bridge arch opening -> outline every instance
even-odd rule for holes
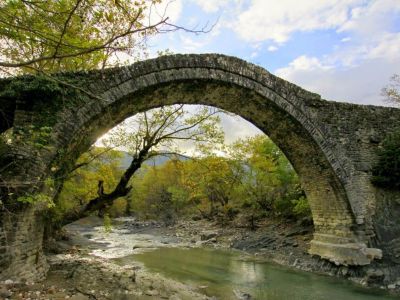
[[[189,62],[183,66],[174,66],[170,61],[161,59],[145,70],[138,65],[133,72],[143,72],[143,75],[127,75],[128,70],[110,71],[100,83],[94,84],[91,88],[100,88],[102,92],[100,96],[103,100],[95,99],[64,116],[68,119],[78,116],[78,120],[69,130],[59,130],[64,133],[63,139],[69,141],[64,146],[68,157],[72,162],[102,135],[125,119],[140,112],[166,105],[191,104],[213,106],[240,116],[264,132],[279,147],[289,160],[299,176],[311,207],[315,229],[314,239],[310,252],[319,254],[324,257],[337,259],[340,263],[351,264],[358,260],[357,255],[338,258],[330,245],[339,244],[354,244],[359,242],[359,238],[355,233],[355,217],[345,191],[341,166],[324,143],[324,137],[314,125],[310,117],[302,112],[302,101],[315,101],[316,96],[273,76],[260,68],[261,75],[254,71],[255,66],[242,65],[235,60],[236,72],[221,70],[221,65],[213,69],[201,67],[188,67]],[[60,124],[65,124],[69,120],[61,120]],[[114,78],[118,78],[117,83],[113,82]],[[367,259],[360,263],[367,263]]]
[[[302,220],[310,225],[312,221],[307,200],[303,191],[297,174],[288,160],[276,145],[260,130],[240,117],[215,108],[198,105],[175,105],[146,111],[146,120],[143,114],[138,114],[123,121],[104,135],[91,146],[91,157],[86,153],[78,159],[77,165],[85,168],[70,175],[58,198],[58,207],[72,206],[74,200],[77,208],[95,197],[99,180],[103,181],[105,190],[108,194],[115,188],[123,173],[128,169],[140,150],[144,148],[145,142],[144,133],[148,130],[150,137],[161,128],[163,133],[157,137],[179,131],[175,140],[168,139],[154,146],[142,164],[141,168],[134,173],[128,185],[133,187],[128,194],[116,199],[113,204],[107,206],[107,213],[114,217],[132,214],[146,218],[155,218],[168,224],[189,215],[211,219],[219,215],[223,222],[233,220],[237,213],[247,213],[249,220],[247,226],[255,227],[254,219],[263,216],[276,217],[280,216],[289,221]],[[205,115],[209,117],[203,127],[197,126],[192,128],[185,121]],[[165,119],[159,116],[170,116],[170,112],[175,112],[170,125],[163,127]],[[209,137],[195,142],[190,137],[194,134]],[[178,197],[180,202],[178,206],[172,199]],[[180,131],[185,125],[188,130]],[[215,127],[210,132],[206,129],[211,127]],[[224,135],[223,139],[219,138],[219,133]]]

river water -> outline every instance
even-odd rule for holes
[[[226,300],[237,299],[246,299],[245,293],[252,295],[250,299],[271,300],[378,300],[399,299],[388,295],[382,291],[362,288],[345,280],[303,272],[295,271],[269,263],[262,263],[248,258],[244,258],[240,253],[227,250],[219,250],[200,248],[160,248],[155,250],[127,256],[117,259],[119,264],[129,264],[132,260],[141,262],[150,270],[171,278],[191,285],[195,287],[201,287],[205,294]]]

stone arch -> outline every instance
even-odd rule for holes
[[[316,124],[313,117],[314,108],[322,103],[320,96],[306,91],[273,75],[261,68],[236,58],[219,55],[209,54],[207,55],[174,55],[137,63],[130,66],[85,74],[85,78],[90,78],[88,89],[97,97],[77,107],[64,111],[55,127],[57,147],[65,150],[66,156],[71,160],[75,159],[92,144],[101,135],[128,117],[140,112],[163,105],[182,104],[200,104],[218,107],[238,115],[249,121],[269,136],[281,149],[291,162],[300,177],[311,206],[316,232],[309,251],[341,264],[368,264],[373,257],[368,251],[364,237],[357,228],[355,209],[352,205],[345,188],[349,176],[341,161],[331,149],[331,143],[321,129],[320,124]]]

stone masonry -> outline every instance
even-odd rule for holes
[[[72,74],[75,81],[83,83],[81,89],[92,96],[74,100],[75,105],[59,105],[53,113],[56,120],[51,126],[51,142],[47,147],[36,151],[28,147],[15,146],[2,153],[3,158],[0,164],[3,186],[11,186],[17,182],[25,182],[28,191],[30,182],[56,175],[61,170],[66,171],[71,163],[103,134],[126,118],[149,109],[172,104],[200,104],[218,107],[238,115],[249,121],[269,136],[288,157],[300,177],[311,206],[315,227],[315,234],[309,252],[341,265],[367,265],[375,258],[389,260],[396,253],[400,254],[400,224],[388,223],[389,213],[396,203],[400,203],[400,193],[376,188],[371,183],[371,170],[377,160],[377,151],[384,137],[400,127],[400,109],[324,101],[320,96],[281,79],[261,68],[237,58],[214,54],[200,55],[175,55],[139,62],[130,66],[106,70]],[[45,211],[27,206],[18,210],[19,217],[7,222],[8,211],[0,211],[0,279],[15,276],[30,278],[41,275],[46,269],[42,259],[42,216]],[[46,103],[34,106],[36,99],[14,100],[0,98],[0,105],[7,108],[0,123],[2,132],[11,128],[28,128],[46,109]],[[12,83],[13,79],[0,80],[0,91]],[[10,159],[17,162],[11,166],[6,165]]]

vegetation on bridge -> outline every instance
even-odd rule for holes
[[[373,171],[373,182],[377,185],[382,187],[396,189],[400,189],[400,130],[398,130],[391,134],[383,141],[382,146],[379,153],[379,161],[377,165]]]

